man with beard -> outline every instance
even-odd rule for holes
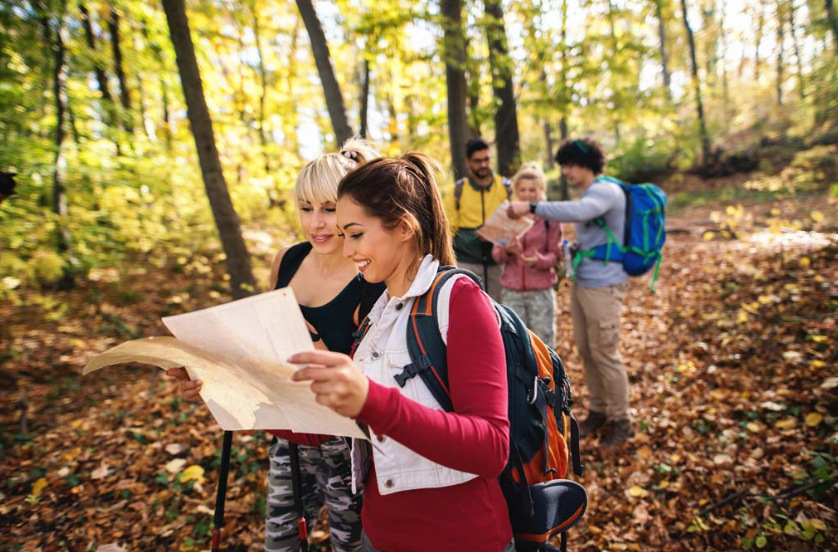
[[[469,169],[467,177],[456,180],[453,193],[446,198],[445,207],[454,235],[453,244],[458,266],[476,273],[482,278],[487,292],[496,302],[501,302],[499,281],[502,267],[494,262],[492,255],[493,244],[479,237],[476,232],[511,193],[511,184],[508,179],[493,173],[490,167],[491,160],[489,145],[483,138],[477,137],[469,140],[466,145],[466,163]]]

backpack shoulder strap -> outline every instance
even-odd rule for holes
[[[407,329],[407,342],[411,363],[403,368],[402,372],[394,377],[400,386],[404,387],[408,380],[418,375],[444,410],[453,411],[448,384],[448,370],[446,356],[447,348],[439,329],[438,320],[438,303],[441,291],[447,282],[453,277],[462,274],[471,278],[480,285],[479,278],[469,271],[452,267],[442,267],[429,290],[415,300],[411,311]]]
[[[466,178],[461,178],[456,180],[454,186],[453,195],[455,204],[455,208],[458,212],[460,208],[460,200],[462,196],[465,183],[466,183]]]

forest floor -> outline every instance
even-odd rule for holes
[[[590,503],[585,519],[571,531],[570,550],[826,550],[838,542],[838,463],[838,219],[838,200],[822,193],[795,199],[743,203],[742,207],[705,202],[701,207],[680,207],[668,221],[670,233],[656,293],[647,292],[648,278],[636,279],[624,308],[622,349],[630,371],[632,410],[639,430],[633,442],[606,456],[591,439],[582,442],[586,474],[578,480],[587,487]],[[211,305],[226,299],[217,286],[223,268],[201,257],[172,259],[166,270],[153,267],[96,271],[92,280],[69,292],[20,294],[21,304],[0,306],[0,551],[196,551],[209,549],[221,433],[203,407],[183,403],[162,371],[139,365],[110,368],[81,379],[81,368],[95,354],[128,339],[165,333],[159,317]],[[235,435],[223,550],[261,550],[268,440],[262,432]],[[585,417],[586,391],[580,361],[573,348],[566,284],[559,292],[559,348],[575,388],[577,417]],[[315,549],[328,550],[327,533],[321,525],[314,533]]]

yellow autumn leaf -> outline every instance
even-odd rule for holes
[[[797,424],[797,420],[794,418],[785,418],[787,419],[775,421],[774,427],[778,429],[785,430],[794,428]]]
[[[828,340],[828,336],[822,335],[810,335],[810,340],[816,343],[822,343],[827,341]]]
[[[199,465],[191,465],[185,469],[181,472],[180,477],[180,482],[186,482],[190,480],[194,480],[200,483],[204,483],[204,475],[205,471],[204,468]]]
[[[715,233],[711,231],[707,231],[703,233],[702,238],[705,241],[711,241],[715,237]]]
[[[817,211],[813,211],[810,215],[811,219],[815,222],[820,222],[824,219],[824,215],[822,212],[815,210]]]
[[[798,263],[801,268],[809,268],[811,264],[811,261],[809,257],[801,257],[803,258],[799,259]]]
[[[825,523],[822,520],[814,518],[809,520],[809,522],[813,528],[819,531],[826,531],[827,528]]]
[[[812,412],[806,415],[805,420],[806,425],[811,427],[815,427],[819,425],[823,419],[823,415],[817,412]]]
[[[43,490],[48,484],[47,480],[44,478],[39,478],[33,485],[32,492],[31,494],[35,496],[39,496]]]
[[[637,498],[642,497],[646,495],[646,490],[638,485],[634,485],[636,486],[631,487],[628,492],[631,497]]]
[[[809,364],[814,368],[822,368],[826,366],[825,362],[821,360],[814,360]]]
[[[737,318],[737,322],[738,324],[742,324],[746,323],[749,319],[749,314],[745,310],[741,309],[738,311]]]
[[[80,447],[75,447],[67,452],[63,455],[65,460],[70,461],[74,460],[78,455],[80,455],[82,451]]]
[[[650,447],[646,445],[639,447],[636,452],[639,457],[647,461],[652,455],[652,451]]]
[[[762,427],[758,424],[754,422],[748,422],[746,426],[746,428],[750,431],[754,433],[757,433],[761,431]]]
[[[740,217],[744,214],[744,210],[743,205],[739,204],[735,206],[730,205],[726,207],[726,215],[734,217]]]

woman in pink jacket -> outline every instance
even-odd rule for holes
[[[505,266],[500,278],[502,303],[513,309],[527,326],[549,346],[555,346],[556,296],[554,287],[557,281],[556,265],[562,258],[561,240],[562,236],[560,223],[547,221],[535,215],[535,223],[525,234],[503,246],[495,245],[492,253],[495,261]],[[513,192],[520,201],[536,202],[546,199],[546,178],[539,165],[532,162],[523,165],[513,178]]]

